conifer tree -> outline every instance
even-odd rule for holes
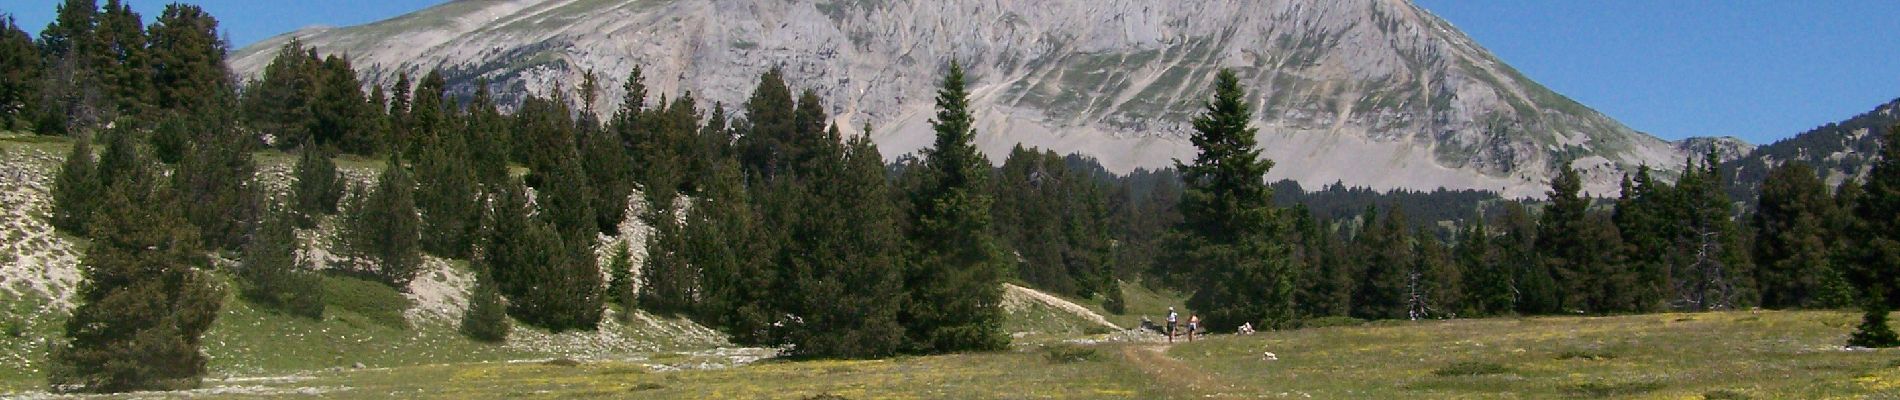
[[[374,119],[368,102],[361,90],[361,84],[348,60],[332,54],[319,62],[313,58],[306,61],[314,63],[309,72],[313,74],[309,104],[308,132],[313,145],[330,146],[351,154],[369,154],[375,151],[379,142],[372,133]]]
[[[506,120],[498,110],[486,80],[482,79],[477,82],[476,91],[471,100],[465,115],[461,120],[467,133],[473,171],[476,181],[487,187],[495,187],[504,185],[508,178],[508,167],[511,151],[510,137]]]
[[[1679,197],[1673,187],[1654,178],[1647,165],[1639,167],[1633,179],[1628,179],[1615,204],[1612,218],[1627,249],[1626,267],[1634,277],[1633,307],[1635,311],[1652,311],[1662,306],[1669,292],[1673,259],[1681,227],[1671,216],[1679,212]]]
[[[595,329],[603,311],[602,280],[591,249],[591,237],[585,242],[569,244],[542,212],[540,218],[534,217],[527,187],[515,182],[496,189],[489,221],[484,227],[482,247],[475,262],[483,266],[484,272],[491,273],[497,288],[507,299],[508,314],[523,323],[557,332]]]
[[[741,163],[747,173],[768,177],[773,176],[788,165],[792,158],[787,150],[796,132],[795,103],[790,90],[785,83],[782,70],[773,68],[761,76],[760,80],[745,105],[746,127],[737,144]]]
[[[1851,304],[1852,291],[1834,260],[1829,220],[1837,212],[1824,184],[1812,168],[1801,162],[1788,162],[1771,170],[1762,185],[1756,212],[1752,219],[1757,238],[1753,241],[1754,258],[1759,264],[1757,275],[1762,287],[1762,306],[1772,308],[1809,307],[1841,307]]]
[[[1353,316],[1365,319],[1391,319],[1408,318],[1413,310],[1410,309],[1414,282],[1411,272],[1417,262],[1416,249],[1410,236],[1411,229],[1402,209],[1395,205],[1392,209],[1381,216],[1374,210],[1367,210],[1363,219],[1366,226],[1357,239],[1356,249],[1361,258],[1360,262],[1362,270],[1353,298]]]
[[[476,283],[470,294],[468,308],[464,311],[459,329],[462,334],[474,340],[489,343],[498,343],[506,341],[512,327],[508,317],[505,303],[488,266],[476,264]],[[475,260],[484,260],[480,256]]]
[[[299,153],[299,162],[294,166],[293,175],[297,178],[292,184],[290,206],[296,216],[297,226],[304,228],[314,228],[318,217],[325,215],[335,215],[338,210],[338,204],[342,197],[346,183],[332,160],[331,150],[322,146],[306,146]]]
[[[1755,296],[1752,267],[1738,227],[1734,221],[1734,206],[1722,186],[1726,179],[1720,175],[1718,155],[1711,149],[1699,165],[1691,158],[1677,187],[1681,207],[1678,222],[1683,227],[1677,248],[1680,253],[1677,272],[1672,272],[1677,300],[1687,308],[1698,310],[1729,309],[1751,305]]]
[[[225,63],[227,45],[218,36],[218,21],[199,6],[176,3],[167,6],[150,29],[149,38],[152,58],[155,106],[163,111],[188,113],[213,106],[210,100],[231,96],[232,87],[227,77],[230,73]]]
[[[1568,163],[1559,167],[1557,175],[1550,180],[1551,189],[1546,193],[1549,205],[1545,207],[1538,223],[1536,247],[1539,265],[1560,282],[1570,282],[1584,274],[1585,259],[1589,257],[1581,240],[1590,200],[1582,195],[1581,179],[1577,171]],[[1564,286],[1557,292],[1557,311],[1573,309],[1579,306],[1574,303],[1585,295],[1578,290],[1584,290],[1587,286],[1578,283]]]
[[[317,90],[320,60],[316,58],[314,50],[306,48],[300,40],[293,38],[282,46],[261,74],[261,79],[246,86],[242,102],[245,118],[250,127],[271,139],[271,143],[282,148],[289,148],[305,143],[310,134],[307,130],[315,124],[311,106]]]
[[[1884,348],[1900,346],[1900,336],[1893,331],[1888,322],[1889,309],[1886,301],[1879,296],[1876,290],[1864,304],[1863,309],[1864,313],[1862,322],[1850,336],[1848,342],[1849,346],[1872,348]]]
[[[0,129],[23,130],[30,128],[31,113],[38,108],[38,96],[37,89],[40,84],[43,66],[39,51],[30,35],[20,27],[11,15],[0,16]]]
[[[92,39],[94,43],[86,54],[90,59],[89,63],[98,73],[97,77],[106,94],[110,97],[112,116],[141,116],[152,103],[152,69],[142,17],[120,0],[107,0],[98,17]]]
[[[648,219],[653,223],[654,232],[648,236],[646,245],[648,249],[641,275],[640,288],[638,295],[640,308],[664,315],[677,315],[689,310],[693,304],[694,290],[701,285],[697,282],[700,275],[687,260],[687,242],[678,215],[679,210],[667,204],[655,204]]]
[[[838,146],[836,130],[825,138],[833,144],[809,151],[811,165],[828,172],[812,176],[811,196],[806,196],[801,223],[791,229],[797,239],[786,244],[795,273],[787,277],[797,296],[788,309],[800,318],[788,326],[786,339],[799,355],[851,358],[890,356],[902,348],[904,329],[897,319],[902,304],[892,300],[900,296],[901,233],[896,229],[897,210],[886,202],[859,200],[889,198],[882,157],[867,136],[854,137],[846,149]]]
[[[103,177],[99,176],[91,147],[89,138],[83,137],[75,138],[72,149],[65,159],[54,183],[52,194],[54,204],[53,211],[52,225],[61,230],[83,236],[90,224],[90,218],[103,192]]]
[[[1191,165],[1176,161],[1186,188],[1179,207],[1184,218],[1169,235],[1172,269],[1190,275],[1193,288],[1187,306],[1204,314],[1208,329],[1227,330],[1247,322],[1264,327],[1288,326],[1293,318],[1292,259],[1284,243],[1284,229],[1272,202],[1273,193],[1262,178],[1274,166],[1272,161],[1261,158],[1256,141],[1256,129],[1248,125],[1254,116],[1234,72],[1224,69],[1217,75],[1203,113],[1193,120],[1194,131],[1189,138],[1199,151]]]
[[[410,281],[420,273],[422,261],[420,251],[419,237],[420,218],[416,210],[414,192],[415,184],[397,152],[392,152],[383,172],[378,179],[374,189],[354,198],[345,221],[346,247],[353,263],[349,268],[355,272],[365,275],[400,290],[406,290]]]
[[[953,62],[938,91],[936,117],[931,121],[936,134],[935,143],[925,150],[922,165],[923,185],[912,192],[911,230],[909,234],[911,258],[904,281],[911,297],[900,319],[906,327],[910,347],[921,352],[1001,349],[1010,341],[1002,331],[1001,278],[1007,264],[990,234],[989,208],[991,199],[985,194],[990,165],[974,145],[973,117],[962,67]]]
[[[214,248],[239,251],[248,239],[248,234],[262,215],[263,195],[253,180],[257,168],[250,154],[251,140],[236,129],[233,116],[221,111],[205,110],[189,125],[204,132],[200,140],[181,161],[172,177],[174,186],[182,197],[186,218],[199,228],[205,244]]]
[[[421,244],[424,251],[443,258],[467,258],[477,232],[481,217],[480,189],[475,179],[467,146],[459,135],[449,135],[423,151],[422,159],[415,165],[418,188],[415,196],[418,210],[422,217],[422,231],[430,233],[422,237]]]
[[[180,213],[176,197],[162,182],[146,157],[129,148],[132,138],[112,138],[113,146],[133,151],[125,159],[113,161],[124,166],[111,174],[88,232],[93,240],[79,266],[84,280],[76,296],[77,307],[66,322],[64,339],[52,350],[49,380],[54,390],[65,392],[121,392],[137,390],[177,390],[197,387],[206,371],[207,357],[201,350],[201,337],[217,317],[223,296],[214,279],[197,270],[208,265],[191,224]]]
[[[1555,279],[1539,260],[1539,254],[1535,244],[1538,233],[1538,225],[1521,204],[1514,202],[1506,204],[1504,222],[1505,234],[1499,242],[1500,255],[1508,265],[1513,266],[1511,283],[1514,308],[1518,314],[1551,314],[1561,311],[1560,296]]]
[[[95,0],[66,0],[56,7],[56,17],[40,34],[39,44],[45,68],[33,123],[35,130],[43,134],[68,134],[89,132],[112,118],[114,108],[98,78],[97,58],[91,55],[98,52],[95,31],[99,17],[99,6]]]
[[[595,216],[596,230],[612,235],[618,235],[619,226],[626,216],[634,185],[633,174],[634,163],[614,133],[600,129],[585,128],[578,140],[588,183],[594,195],[589,201]]]
[[[1869,298],[1884,299],[1889,310],[1900,297],[1900,268],[1893,267],[1900,264],[1900,126],[1896,126],[1882,137],[1879,161],[1875,163],[1865,180],[1865,184],[1855,203],[1856,226],[1859,248],[1857,261],[1849,276]]]
[[[732,334],[735,343],[761,344],[770,342],[769,330],[773,312],[767,305],[778,297],[759,288],[773,288],[779,278],[769,264],[772,258],[759,255],[778,254],[777,243],[767,240],[754,204],[744,184],[745,175],[736,159],[720,159],[711,173],[700,199],[688,212],[686,227],[688,264],[696,266],[701,274],[702,295],[695,311],[697,318]]]
[[[298,258],[296,252],[295,217],[289,209],[282,205],[275,205],[252,233],[253,237],[244,247],[241,262],[237,270],[240,295],[253,303],[294,315],[321,320],[325,306],[323,292],[322,279],[314,269]]]
[[[1463,306],[1463,276],[1459,265],[1453,261],[1445,245],[1428,232],[1422,231],[1415,234],[1415,261],[1408,273],[1408,318],[1413,320],[1433,318],[1443,319],[1456,317]]]
[[[1512,275],[1508,265],[1503,260],[1500,250],[1484,222],[1484,218],[1479,217],[1459,235],[1459,242],[1455,251],[1456,260],[1466,273],[1465,287],[1464,291],[1467,296],[1467,302],[1464,308],[1470,316],[1481,316],[1504,315],[1514,312],[1513,299]]]
[[[614,247],[609,252],[609,261],[607,267],[609,274],[609,280],[607,292],[604,296],[606,302],[618,306],[620,311],[618,315],[622,322],[630,321],[635,314],[638,303],[638,289],[639,283],[635,277],[635,271],[631,261],[631,250],[625,241],[616,241]]]

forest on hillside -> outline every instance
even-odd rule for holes
[[[53,226],[91,242],[80,264],[86,282],[52,356],[57,390],[99,392],[196,387],[207,371],[199,339],[217,316],[225,289],[254,304],[314,319],[323,316],[319,274],[361,276],[402,290],[420,272],[421,254],[467,261],[478,278],[461,330],[475,341],[505,342],[514,323],[560,332],[595,329],[611,310],[637,309],[690,318],[729,334],[735,343],[780,348],[791,357],[868,358],[1008,348],[999,305],[1003,282],[1016,282],[1066,296],[1101,299],[1117,313],[1122,281],[1180,290],[1213,331],[1250,326],[1287,330],[1332,319],[1424,319],[1772,308],[1868,308],[1858,345],[1892,345],[1883,317],[1900,293],[1900,149],[1890,128],[1867,179],[1830,187],[1803,162],[1782,163],[1763,176],[1756,199],[1731,198],[1731,178],[1715,154],[1688,160],[1682,177],[1668,182],[1643,169],[1627,177],[1617,199],[1584,198],[1577,171],[1562,166],[1545,199],[1524,202],[1477,191],[1382,192],[1335,183],[1310,192],[1293,182],[1266,183],[1274,162],[1259,157],[1251,104],[1231,72],[1218,75],[1193,123],[1197,156],[1168,169],[1112,175],[1088,157],[1020,147],[994,161],[975,149],[968,77],[955,62],[943,67],[936,99],[935,142],[923,151],[888,163],[867,137],[841,135],[820,97],[775,70],[764,71],[744,104],[702,104],[688,93],[650,93],[638,68],[626,77],[594,77],[512,104],[498,104],[484,83],[468,96],[452,96],[439,72],[402,77],[391,87],[365,83],[347,58],[290,41],[258,79],[240,83],[228,69],[216,19],[195,5],[172,4],[151,25],[122,1],[66,0],[36,39],[7,18],[0,25],[0,126],[74,139],[55,181]],[[275,195],[255,182],[257,152],[291,153],[298,160],[288,195]],[[343,226],[337,263],[313,266],[296,237],[324,220]],[[616,236],[629,219],[654,227],[638,266],[626,247],[598,248],[601,236]],[[335,158],[345,154],[386,160],[370,183],[339,174]],[[619,110],[587,109],[607,83],[627,89]],[[217,273],[235,278],[232,289],[215,284]]]

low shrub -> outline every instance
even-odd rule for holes
[[[1441,377],[1460,376],[1475,376],[1499,374],[1510,372],[1508,368],[1500,364],[1490,362],[1470,361],[1460,361],[1444,367],[1434,370],[1433,374]]]
[[[1613,359],[1617,357],[1614,353],[1600,350],[1568,350],[1558,353],[1555,358],[1559,360],[1580,360],[1597,361]]]
[[[1746,400],[1751,398],[1743,393],[1727,390],[1715,390],[1713,391],[1705,392],[1703,395],[1703,399],[1708,400]]]
[[[1628,396],[1648,393],[1662,389],[1665,385],[1655,382],[1608,382],[1594,381],[1572,385],[1568,390],[1573,394],[1580,397],[1598,398]]]
[[[1045,355],[1049,361],[1056,363],[1069,363],[1091,361],[1097,360],[1099,356],[1095,348],[1085,346],[1066,344],[1060,344],[1047,347]]]

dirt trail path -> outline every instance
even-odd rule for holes
[[[1028,300],[1035,301],[1062,310],[1072,313],[1089,321],[1115,330],[1125,329],[1109,321],[1101,315],[1087,308],[1073,302],[1039,291],[1012,284],[1004,283],[1006,296],[1013,296]]]
[[[1152,345],[1126,346],[1121,349],[1122,356],[1139,370],[1150,376],[1182,397],[1213,398],[1238,398],[1232,394],[1220,393],[1221,390],[1231,388],[1231,386],[1222,384],[1211,376],[1194,367],[1169,356],[1165,353],[1173,346],[1168,344],[1154,344]]]

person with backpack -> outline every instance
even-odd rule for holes
[[[1178,315],[1175,310],[1174,307],[1170,306],[1166,319],[1167,327],[1167,334],[1169,343],[1173,343],[1176,334],[1176,330],[1178,319]]]

